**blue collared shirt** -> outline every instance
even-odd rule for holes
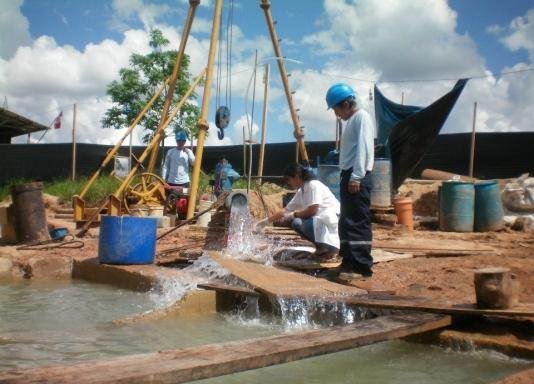
[[[370,115],[364,109],[358,109],[347,121],[342,134],[340,146],[340,154],[339,163],[342,170],[352,169],[351,180],[360,180],[365,176],[366,172],[372,170],[374,161],[374,124]]]

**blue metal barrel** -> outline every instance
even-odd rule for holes
[[[477,231],[494,231],[502,228],[504,224],[503,217],[503,208],[499,185],[495,180],[475,182],[475,202],[474,229]]]
[[[318,179],[326,185],[332,192],[339,201],[340,198],[340,185],[339,187],[340,179],[340,169],[338,165],[334,165],[320,164],[318,167]]]
[[[100,263],[113,264],[150,264],[154,262],[156,238],[157,219],[149,217],[111,216],[103,216],[100,228],[98,255]]]
[[[376,207],[387,207],[391,206],[391,182],[392,178],[391,165],[391,160],[386,158],[377,158],[374,162],[373,170],[371,175],[372,181],[371,202],[371,206]]]
[[[473,231],[474,221],[474,211],[475,193],[473,183],[452,181],[447,181],[442,183],[440,194],[440,202],[439,206],[440,220],[440,229],[445,231],[464,232],[469,232]]]

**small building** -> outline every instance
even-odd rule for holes
[[[0,144],[10,144],[12,138],[18,136],[46,130],[48,127],[33,121],[6,109],[0,107]]]

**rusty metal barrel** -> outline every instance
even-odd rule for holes
[[[17,239],[19,243],[29,243],[50,240],[50,236],[48,230],[45,209],[42,194],[43,184],[40,182],[33,182],[33,183],[14,185],[11,190],[11,194],[14,208],[14,213],[16,224]]]

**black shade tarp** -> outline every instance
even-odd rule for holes
[[[387,153],[392,160],[392,186],[395,191],[411,173],[435,140],[466,84],[469,79],[459,79],[452,90],[424,109],[412,106],[403,106],[392,102],[385,98],[375,85],[375,110],[380,112],[377,115],[378,126],[386,126],[392,122],[396,115],[398,122],[392,127],[386,142],[388,149]]]

